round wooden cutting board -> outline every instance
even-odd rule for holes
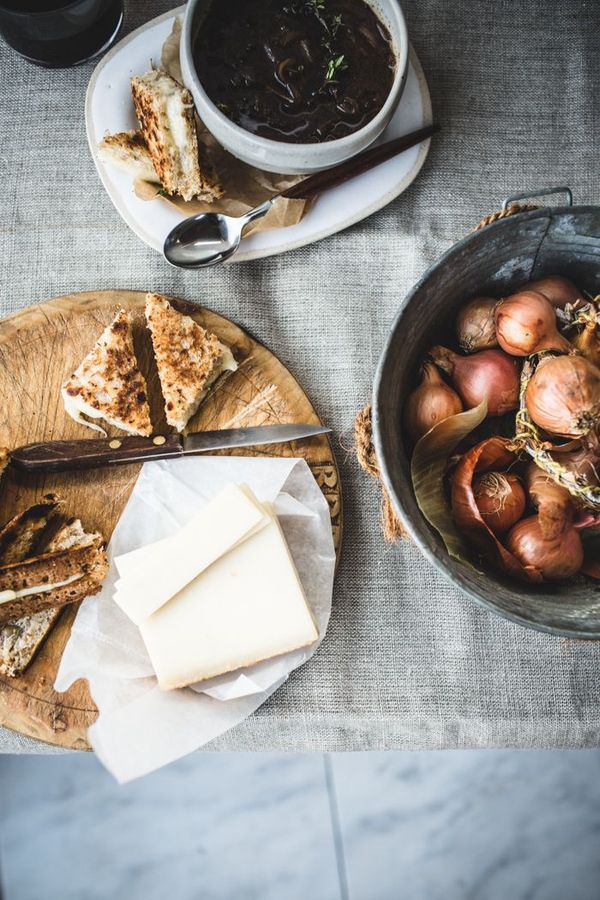
[[[153,422],[157,433],[168,431],[149,335],[143,317],[145,293],[127,291],[104,291],[63,296],[24,310],[0,323],[0,446],[13,448],[30,442],[94,437],[93,433],[65,415],[59,387],[84,356],[121,307],[135,311],[135,343],[140,366],[147,379]],[[170,297],[175,308],[190,315],[232,348],[240,368],[218,384],[190,423],[189,431],[295,422],[318,423],[319,418],[299,384],[274,354],[231,321],[211,311]],[[65,608],[34,661],[24,674],[15,678],[0,676],[0,723],[23,734],[68,748],[89,749],[85,733],[98,714],[84,680],[77,681],[66,693],[58,694],[52,689],[56,671],[77,610],[72,606]],[[60,473],[36,477],[20,475],[8,469],[0,483],[0,520],[2,524],[51,490],[65,499],[68,513],[79,516],[87,530],[100,530],[108,541],[137,479],[139,463],[88,472]],[[330,440],[322,436],[309,440],[231,452],[245,455],[302,457],[306,459],[329,504],[336,552],[341,548],[342,502],[339,475]],[[107,429],[112,437],[120,432]]]

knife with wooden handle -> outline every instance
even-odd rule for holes
[[[118,464],[176,458],[232,448],[282,443],[328,433],[332,430],[321,425],[301,424],[286,424],[199,432],[185,436],[177,434],[161,435],[150,438],[134,437],[44,442],[25,445],[10,453],[11,464],[19,471],[31,473],[92,469]]]

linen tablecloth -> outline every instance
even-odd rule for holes
[[[442,125],[421,175],[403,196],[363,223],[314,245],[263,261],[194,273],[174,270],[133,235],[117,214],[100,183],[87,147],[83,113],[85,89],[94,65],[51,72],[31,66],[1,44],[0,159],[2,264],[0,268],[0,311],[3,316],[44,298],[76,291],[114,288],[151,289],[197,301],[239,321],[277,352],[303,384],[323,419],[333,427],[344,486],[345,534],[329,632],[317,656],[294,676],[249,720],[211,745],[215,749],[349,750],[378,748],[515,747],[596,747],[600,734],[600,644],[563,640],[526,630],[480,609],[434,570],[411,544],[384,545],[379,528],[379,494],[350,451],[353,415],[369,399],[374,370],[400,299],[429,265],[509,193],[555,184],[569,184],[579,203],[599,203],[600,75],[597,59],[600,7],[595,0],[531,0],[525,3],[489,0],[404,0],[410,35],[429,81],[435,117]],[[126,32],[175,5],[164,0],[126,1]],[[0,728],[0,750],[8,752],[52,749]]]

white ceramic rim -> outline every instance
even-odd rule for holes
[[[174,19],[185,11],[186,5],[175,8],[151,20],[133,31],[112,47],[95,68],[88,85],[85,101],[85,122],[89,148],[100,179],[115,208],[130,229],[147,245],[162,255],[163,249],[162,242],[157,242],[152,235],[145,231],[131,214],[121,198],[121,193],[113,186],[98,155],[98,140],[91,114],[91,101],[98,78],[107,63],[141,33],[168,19]],[[427,139],[420,145],[417,160],[410,172],[381,197],[359,209],[339,223],[298,239],[282,240],[280,245],[254,250],[243,250],[243,243],[238,251],[223,265],[227,265],[265,258],[312,244],[352,226],[385,207],[407,189],[417,177],[428,155],[431,139]],[[432,107],[428,86],[419,59],[409,44],[409,61],[415,72],[419,86],[423,111],[424,125],[432,121]],[[284,236],[287,229],[283,228],[279,232]]]
[[[267,153],[283,148],[291,158],[295,149],[305,164],[317,165],[324,146],[318,142],[292,144],[258,136],[250,132],[233,122],[214,104],[205,91],[193,63],[192,30],[193,19],[200,0],[189,0],[185,7],[181,38],[181,47],[186,58],[186,66],[194,80],[194,89],[215,118],[222,124],[223,129],[233,132],[243,144],[251,144],[261,148]],[[400,3],[396,0],[391,0],[398,19],[397,25],[400,33],[399,47],[394,46],[397,62],[397,66],[392,86],[386,100],[376,116],[358,130],[346,136],[327,142],[327,149],[332,154],[339,150],[342,154],[342,161],[359,152],[353,149],[356,142],[372,143],[383,130],[401,99],[406,79],[409,61],[409,43],[406,22]],[[343,154],[346,149],[350,150],[347,156]]]

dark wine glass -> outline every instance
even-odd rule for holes
[[[11,47],[28,60],[39,65],[52,68],[73,66],[92,58],[107,49],[116,38],[123,20],[123,0],[0,0],[0,33]]]

